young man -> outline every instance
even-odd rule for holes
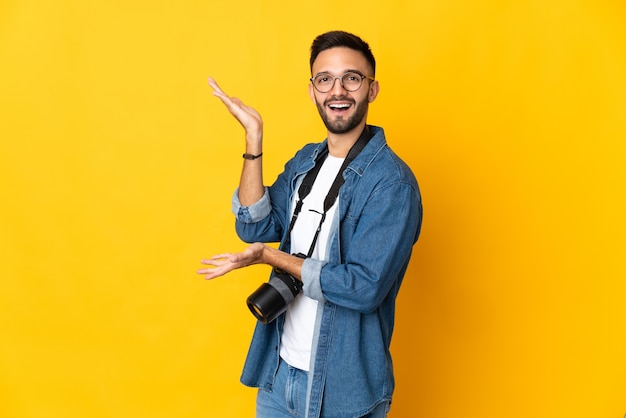
[[[198,270],[210,280],[235,269],[259,263],[267,264],[289,275],[302,290],[275,321],[257,324],[241,379],[244,384],[259,388],[257,399],[257,418],[301,417],[386,417],[394,387],[392,363],[389,349],[394,323],[395,302],[413,247],[419,236],[422,216],[421,199],[417,183],[410,169],[388,148],[383,129],[366,124],[369,103],[375,101],[380,85],[375,79],[375,60],[368,44],[353,34],[336,31],[317,36],[311,47],[311,81],[309,93],[328,131],[325,142],[305,145],[287,164],[272,186],[265,188],[262,176],[262,119],[254,109],[224,93],[213,79],[208,80],[214,93],[246,130],[246,147],[240,185],[233,198],[233,210],[237,218],[236,229],[241,239],[252,244],[242,252],[220,254],[202,262],[210,267]],[[301,196],[302,182],[312,185],[306,198]],[[281,241],[280,251],[262,243]]]

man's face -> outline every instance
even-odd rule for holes
[[[377,81],[372,81],[368,79],[364,79],[361,86],[357,91],[349,92],[343,88],[338,78],[329,92],[321,93],[309,84],[309,91],[311,98],[316,105],[326,127],[330,133],[341,134],[349,132],[365,123],[369,104],[375,99],[379,89]],[[339,77],[349,71],[355,71],[367,76],[372,76],[372,70],[366,59],[360,52],[344,47],[336,47],[321,52],[313,63],[312,72],[313,77],[321,73],[325,73]]]

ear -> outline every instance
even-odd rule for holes
[[[380,90],[380,86],[379,85],[378,80],[375,80],[371,82],[369,89],[368,100],[371,104],[376,98]]]
[[[312,104],[316,104],[315,91],[314,87],[313,87],[312,83],[309,83],[308,85],[309,93],[311,100],[314,103]]]

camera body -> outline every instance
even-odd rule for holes
[[[264,324],[268,324],[285,311],[289,305],[302,290],[303,282],[285,272],[280,270],[274,269],[270,280],[262,285],[248,297],[246,302],[248,307],[252,313],[258,320]],[[307,258],[303,253],[292,254],[302,259]]]

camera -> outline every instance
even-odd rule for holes
[[[289,305],[302,290],[303,285],[301,281],[283,271],[274,269],[269,282],[264,283],[254,292],[248,297],[246,302],[248,307],[252,313],[261,323],[266,324],[271,322],[285,311]],[[293,254],[300,258],[307,258],[302,254]]]

